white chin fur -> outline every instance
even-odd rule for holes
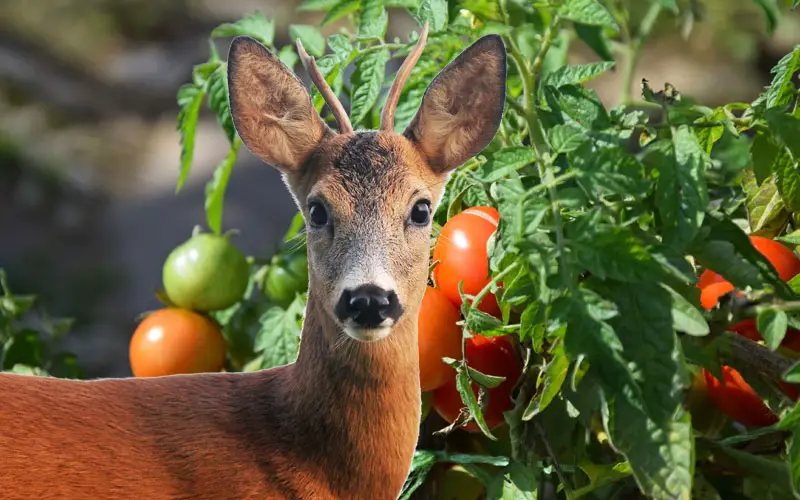
[[[383,326],[372,329],[366,329],[349,326],[344,327],[344,332],[351,338],[357,341],[364,342],[373,342],[381,340],[387,337],[391,331],[391,326]]]

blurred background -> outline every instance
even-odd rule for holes
[[[191,78],[191,67],[208,59],[208,36],[214,27],[258,10],[277,21],[276,46],[289,45],[288,26],[292,23],[319,25],[324,14],[295,11],[299,2],[277,0],[1,0],[0,5],[0,267],[6,268],[13,291],[37,294],[48,312],[77,319],[66,348],[76,353],[88,377],[131,375],[126,350],[139,313],[160,307],[153,291],[161,287],[162,262],[174,247],[189,237],[195,224],[204,224],[204,185],[229,148],[222,131],[207,108],[198,127],[194,166],[186,187],[175,196],[179,159],[175,91]],[[705,19],[692,27],[688,19],[665,14],[645,50],[633,81],[636,87],[646,77],[657,90],[669,81],[685,94],[709,106],[735,101],[752,101],[771,78],[768,70],[800,40],[800,12],[785,17],[772,38],[766,36],[765,19],[752,0],[710,0],[693,2]],[[296,210],[277,173],[242,150],[227,191],[223,227],[240,231],[233,241],[249,255],[272,254]],[[609,107],[618,104],[620,74],[611,72],[591,84]],[[387,38],[406,38],[416,24],[406,11],[392,10]],[[576,44],[570,57],[575,63],[596,60],[590,51]],[[323,35],[332,34],[348,23],[344,21],[323,27]],[[227,40],[218,45],[223,56],[227,51]]]

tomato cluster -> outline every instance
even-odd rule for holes
[[[204,313],[225,309],[242,299],[248,284],[250,266],[242,252],[230,242],[227,235],[198,233],[174,249],[165,260],[162,273],[164,289],[171,306],[160,309],[147,315],[136,328],[129,344],[129,360],[134,377],[146,377],[218,371],[223,369],[226,358],[226,343],[218,324]]]
[[[460,309],[462,301],[459,291],[459,281],[465,294],[476,295],[491,281],[486,244],[499,225],[499,214],[495,208],[486,206],[469,208],[449,219],[443,227],[433,248],[433,259],[436,264],[432,273],[436,287],[427,287],[419,312],[419,337],[420,381],[422,392],[431,391],[433,409],[444,419],[453,422],[464,405],[456,386],[456,371],[441,359],[446,356],[460,361],[465,353],[467,365],[487,375],[506,377],[500,385],[488,390],[488,405],[484,412],[485,421],[490,429],[504,424],[503,412],[511,408],[511,392],[521,372],[521,364],[507,336],[487,337],[475,334],[463,341],[462,327],[457,324],[462,318]],[[478,305],[478,310],[500,318],[501,312],[495,296],[490,293]],[[480,431],[474,422],[463,428],[474,433]],[[472,383],[472,391],[478,396],[478,386]]]
[[[701,370],[709,397],[721,411],[735,421],[747,426],[756,427],[768,426],[778,421],[778,417],[773,414],[739,372],[732,367],[723,365],[722,370],[724,382],[719,380],[706,369]],[[774,266],[781,280],[788,281],[800,272],[800,259],[790,250],[778,242],[760,236],[750,235],[751,244]],[[700,276],[697,286],[701,291],[701,303],[704,308],[711,309],[716,306],[722,296],[735,291],[734,285],[715,272],[707,269]],[[745,319],[728,329],[754,341],[763,340],[754,319]],[[789,327],[781,345],[788,349],[800,352],[800,331]],[[800,391],[795,386],[778,381],[788,396],[797,401]]]

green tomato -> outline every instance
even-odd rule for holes
[[[275,258],[267,273],[263,287],[265,295],[274,303],[284,308],[289,306],[295,298],[297,293],[305,292],[308,287],[308,266],[306,254],[299,252],[292,255]]]
[[[221,236],[209,233],[201,233],[192,237],[174,249],[167,258],[163,267],[162,277],[165,291],[168,297],[176,306],[197,311],[213,311],[226,309],[242,299],[248,284],[250,267],[243,253],[229,241],[227,235]]]
[[[457,464],[445,470],[440,479],[437,498],[440,500],[478,500],[485,493],[485,488],[482,482],[462,467]]]

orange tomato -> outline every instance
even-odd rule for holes
[[[764,427],[775,423],[779,420],[762,401],[758,395],[744,379],[738,371],[731,367],[722,365],[722,369],[725,385],[707,370],[703,368],[703,375],[706,383],[709,396],[719,409],[735,421],[747,426],[756,427]]]
[[[441,290],[431,287],[427,287],[420,307],[418,323],[418,339],[421,391],[426,392],[440,387],[456,372],[453,368],[443,362],[443,356],[462,360],[462,328],[456,324],[462,318],[459,309],[451,303],[447,297]]]
[[[499,212],[493,207],[483,206],[469,208],[449,219],[442,228],[433,251],[433,259],[439,262],[433,270],[433,276],[438,288],[457,306],[461,306],[461,299],[457,285],[463,280],[463,292],[474,296],[491,281],[486,246],[489,238],[497,229],[499,222]],[[490,293],[482,299],[477,309],[500,318],[501,313],[495,296]]]
[[[176,308],[164,308],[149,314],[137,327],[131,339],[129,347],[129,358],[132,371],[135,377],[146,377],[219,371],[223,368],[226,357],[226,343],[217,325],[207,317],[189,310]]]
[[[485,422],[490,429],[496,428],[504,423],[503,412],[512,408],[511,393],[521,373],[522,366],[507,336],[484,337],[479,335],[475,336],[466,340],[466,356],[468,365],[484,374],[505,377],[504,381],[497,387],[489,390],[488,408],[483,412]],[[464,405],[457,390],[455,371],[446,384],[433,392],[433,407],[441,417],[449,422],[455,421]],[[470,422],[464,429],[470,432],[481,432],[474,422]],[[478,395],[478,386],[472,383],[473,394]]]

